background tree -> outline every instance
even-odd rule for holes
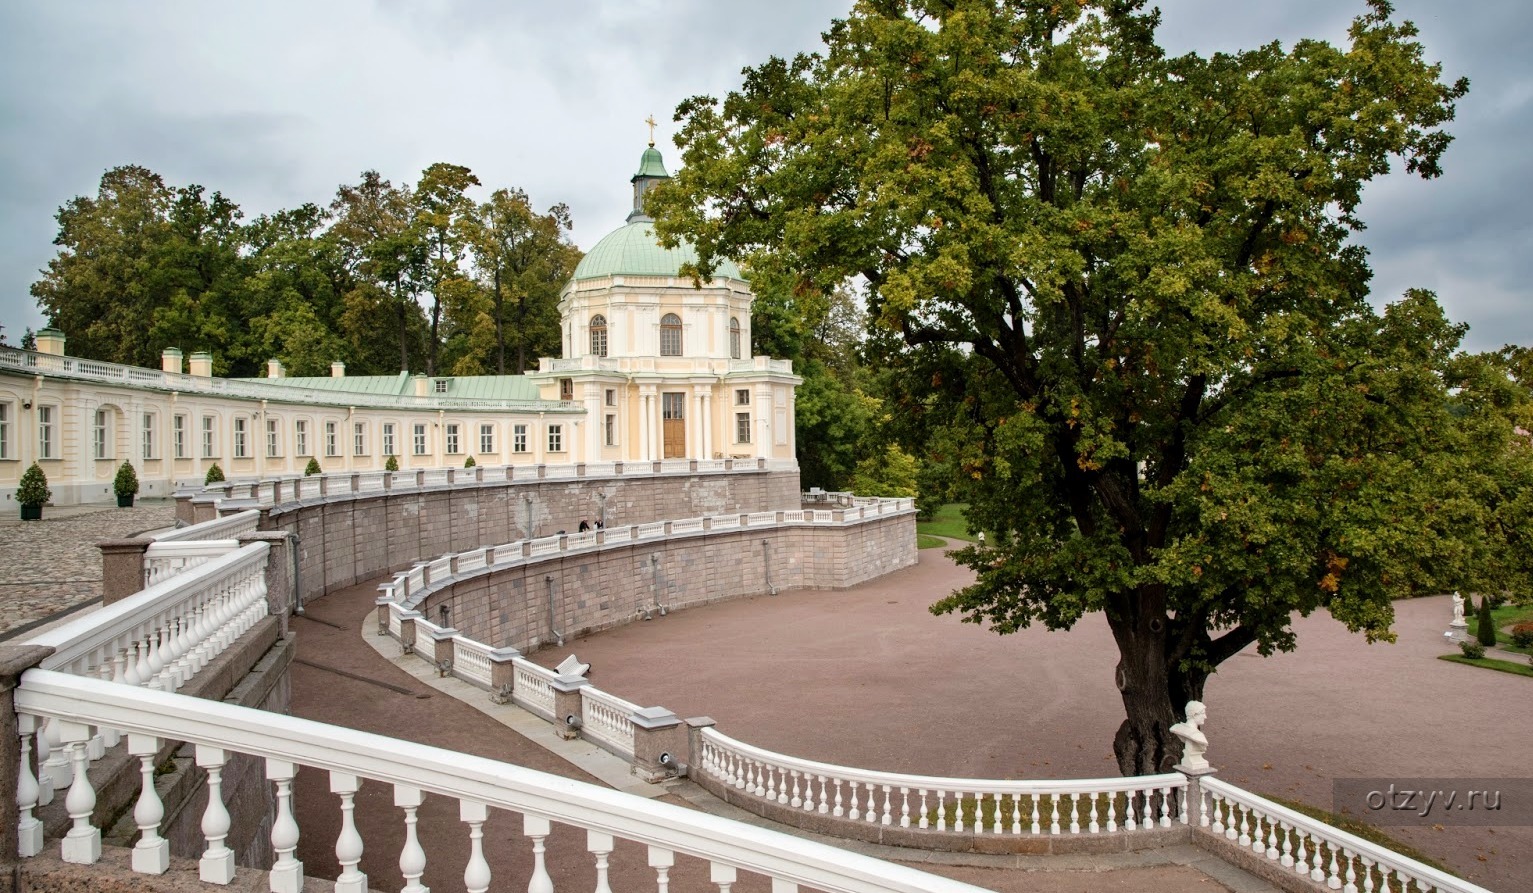
[[[1178,759],[1179,743],[1166,731],[1220,663],[1254,642],[1263,654],[1294,647],[1291,617],[1321,608],[1370,640],[1389,637],[1390,595],[1420,571],[1412,538],[1465,533],[1464,515],[1434,527],[1420,500],[1438,482],[1413,473],[1443,443],[1447,370],[1461,331],[1447,324],[1430,295],[1415,292],[1382,317],[1368,304],[1366,253],[1350,241],[1362,187],[1398,159],[1422,178],[1436,177],[1450,137],[1441,130],[1468,83],[1447,84],[1384,0],[1369,2],[1342,47],[1310,40],[1231,54],[1167,58],[1154,41],[1158,14],[1133,1],[866,0],[827,31],[825,54],[766,61],[721,103],[699,96],[679,106],[684,167],[649,203],[663,237],[692,239],[705,273],[724,255],[801,295],[823,294],[860,275],[876,322],[904,342],[891,356],[908,369],[948,366],[962,410],[947,414],[968,440],[961,447],[974,525],[998,532],[991,544],[959,553],[978,581],[935,605],[1006,634],[1035,622],[1066,629],[1088,612],[1103,611],[1120,653],[1114,676],[1127,714],[1113,745],[1124,774],[1163,771]],[[1433,572],[1434,579],[1477,579],[1483,572],[1466,552]]]
[[[445,293],[456,288],[464,276],[462,265],[467,239],[468,221],[475,207],[466,193],[469,187],[480,185],[480,181],[468,167],[439,162],[431,165],[423,173],[414,191],[414,213],[412,224],[427,253],[424,281],[425,290],[430,293],[429,330],[426,366],[427,375],[437,375],[439,339]]]
[[[344,329],[359,336],[350,343],[354,353],[361,353],[368,334],[391,328],[396,332],[399,370],[412,370],[411,355],[424,353],[425,321],[417,300],[425,276],[429,251],[412,226],[411,193],[407,187],[395,188],[375,171],[365,171],[359,184],[340,186],[330,208],[335,220],[326,236],[334,241],[354,287],[342,296],[346,308],[343,314]],[[378,324],[390,319],[388,326]]]

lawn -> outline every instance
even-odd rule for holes
[[[1529,653],[1529,649],[1518,647],[1512,644],[1510,635],[1506,630],[1512,625],[1522,622],[1533,622],[1533,604],[1520,605],[1504,604],[1492,610],[1492,619],[1497,632],[1497,644],[1501,649],[1523,653]],[[1467,603],[1465,613],[1469,625],[1468,631],[1471,636],[1476,636],[1478,628],[1478,611],[1470,611]]]
[[[941,506],[932,521],[918,521],[917,528],[918,534],[973,542],[977,540],[977,533],[970,533],[965,515],[967,504],[953,503]]]
[[[1470,658],[1460,654],[1449,654],[1438,657],[1442,660],[1485,668],[1513,674],[1533,677],[1533,666],[1509,661],[1490,658]]]
[[[917,542],[918,549],[939,548],[944,548],[947,544],[947,540],[939,537],[923,533],[918,533]]]

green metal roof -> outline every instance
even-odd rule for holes
[[[652,145],[645,149],[641,156],[640,168],[631,180],[643,177],[670,178],[665,169],[661,153]]]
[[[428,379],[426,397],[489,400],[539,400],[539,393],[536,383],[524,376],[516,375],[492,376],[437,376],[449,382],[445,393],[437,393],[434,383],[435,379]],[[415,386],[409,373],[402,372],[393,376],[297,377],[250,379],[264,384],[332,392],[389,396],[415,396]]]
[[[683,264],[697,262],[697,252],[689,245],[684,244],[674,249],[665,249],[658,244],[650,222],[634,221],[610,233],[597,242],[578,264],[572,278],[578,280],[618,275],[677,276]],[[728,259],[721,259],[714,273],[715,278],[744,279],[738,267]]]
[[[296,388],[348,393],[392,396],[413,395],[414,390],[409,381],[409,374],[403,372],[393,376],[295,377],[250,379],[266,384]]]

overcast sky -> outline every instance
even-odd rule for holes
[[[373,168],[395,182],[411,182],[433,161],[467,164],[489,188],[522,186],[538,208],[565,201],[573,213],[575,241],[584,249],[622,222],[650,113],[663,124],[657,142],[674,167],[671,114],[679,100],[700,93],[721,95],[738,84],[741,66],[819,46],[819,33],[851,0],[628,0],[533,3],[511,0],[269,0],[245,2],[0,2],[0,321],[11,341],[43,321],[27,289],[52,255],[56,208],[74,195],[93,194],[104,169],[130,163],[148,166],[174,185],[200,183],[235,200],[249,217],[309,201],[326,204],[338,186]],[[1380,303],[1413,286],[1434,289],[1454,320],[1471,323],[1468,348],[1533,343],[1528,284],[1533,275],[1533,113],[1533,59],[1524,42],[1533,28],[1533,4],[1514,0],[1397,0],[1397,8],[1421,27],[1429,58],[1444,62],[1447,78],[1471,77],[1471,94],[1461,102],[1443,179],[1428,183],[1398,174],[1369,187],[1362,209]],[[1227,50],[1310,35],[1340,42],[1363,0],[1164,0],[1161,43],[1173,52]]]

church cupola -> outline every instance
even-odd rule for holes
[[[627,222],[651,222],[652,218],[644,211],[644,199],[647,192],[654,184],[671,178],[665,169],[661,154],[655,147],[653,139],[653,118],[648,121],[651,126],[651,140],[642,154],[638,172],[630,179],[633,186],[633,209],[627,218]]]

